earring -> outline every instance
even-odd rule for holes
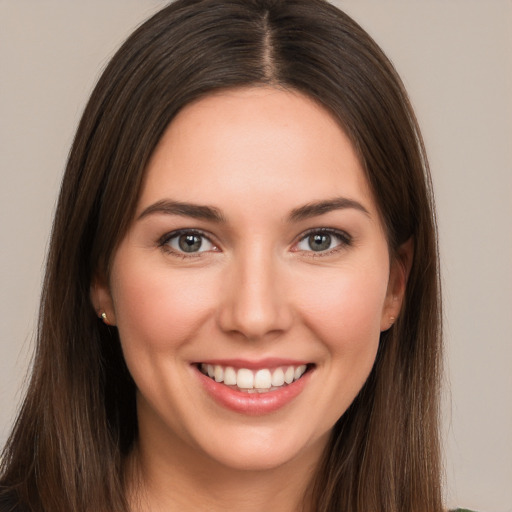
[[[390,327],[393,326],[394,322],[396,321],[396,317],[392,316],[389,317]]]
[[[110,325],[108,321],[106,312],[102,312],[100,316],[103,321],[106,325]]]

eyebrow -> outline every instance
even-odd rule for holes
[[[220,210],[214,207],[170,200],[161,200],[149,206],[138,216],[138,220],[153,214],[159,214],[176,215],[211,221],[220,223],[226,221]]]
[[[292,211],[289,216],[290,221],[297,222],[309,218],[325,214],[335,210],[348,209],[355,209],[362,212],[370,217],[369,211],[360,203],[352,199],[341,197],[309,203],[293,210]]]
[[[137,221],[153,214],[162,214],[183,216],[220,223],[225,223],[226,219],[218,208],[214,207],[170,200],[161,200],[149,206],[139,215]],[[322,215],[336,210],[345,209],[355,209],[369,216],[371,215],[366,208],[360,203],[354,200],[347,198],[339,197],[310,203],[292,210],[289,216],[290,222],[297,222],[309,218]]]

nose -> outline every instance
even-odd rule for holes
[[[251,251],[245,257],[235,258],[230,268],[226,270],[228,275],[222,284],[222,288],[218,312],[218,322],[221,329],[225,332],[237,335],[245,339],[255,341],[270,337],[276,337],[290,329],[293,319],[293,313],[283,276],[279,268],[282,264],[261,251]]]

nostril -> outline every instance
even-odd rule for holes
[[[270,304],[263,306],[244,304],[238,300],[234,304],[223,307],[218,316],[218,324],[223,331],[240,337],[248,341],[257,341],[271,337],[275,338],[281,335],[289,329],[292,324],[292,315],[286,311],[286,305]]]
[[[274,260],[268,256],[269,248],[255,247],[248,255],[238,254],[223,284],[223,289],[217,306],[219,326],[223,331],[251,341],[257,341],[269,335],[276,336],[290,328],[292,316],[285,291],[287,287],[282,281]]]

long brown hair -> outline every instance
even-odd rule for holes
[[[379,352],[371,375],[351,407],[338,421],[312,487],[315,511],[439,512],[441,508],[438,406],[441,348],[438,264],[433,204],[428,166],[419,128],[402,83],[388,59],[367,33],[345,14],[324,0],[179,0],[165,8],[134,32],[113,58],[100,79],[85,110],[74,141],[63,182],[54,223],[41,302],[38,339],[30,385],[20,413],[3,454],[0,484],[2,493],[12,493],[32,512],[126,511],[122,465],[137,438],[135,387],[123,360],[117,330],[100,323],[89,298],[92,276],[99,270],[108,273],[110,261],[131,220],[148,160],[168,124],[184,105],[217,89],[265,85],[295,89],[314,99],[335,115],[356,147],[384,222],[391,254],[406,240],[413,239],[414,253],[403,310],[396,324],[381,336]]]

